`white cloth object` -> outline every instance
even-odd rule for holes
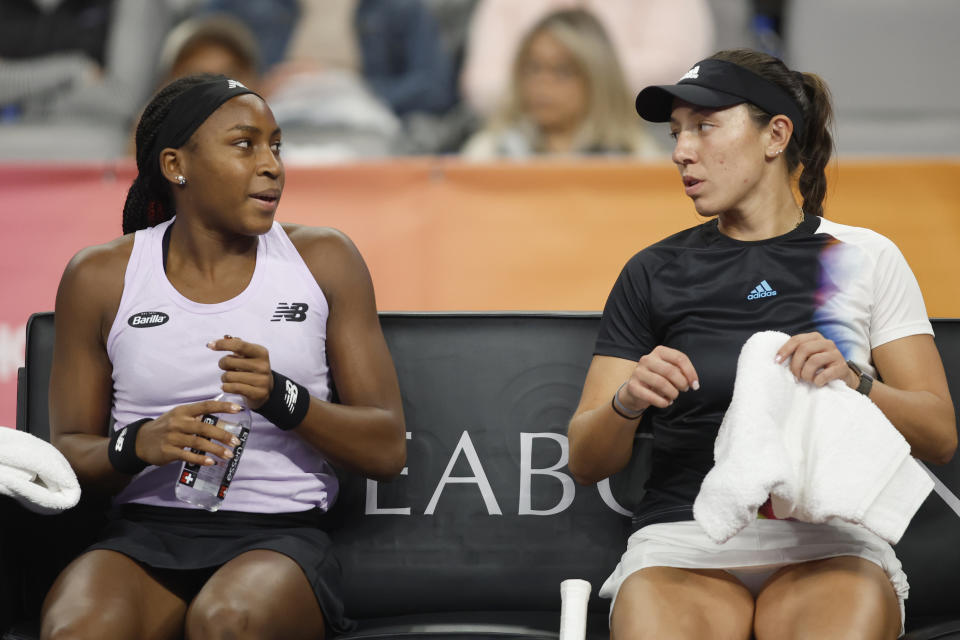
[[[815,523],[828,522],[835,518],[864,526],[894,545],[934,485],[910,452],[910,446],[875,404],[839,379],[820,387],[796,380],[788,368],[789,360],[776,365],[774,355],[788,338],[783,332],[758,332],[745,342],[740,354],[732,401],[723,419],[714,448],[715,466],[707,473],[694,505],[694,517],[711,539],[723,543],[757,517],[757,509],[771,496],[775,516]]]
[[[32,511],[40,513],[55,513],[75,506],[79,501],[81,490],[74,471],[61,453],[51,444],[30,434],[11,428],[0,426],[0,494],[10,496]]]

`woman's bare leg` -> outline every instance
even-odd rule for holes
[[[324,636],[324,619],[312,587],[298,564],[286,555],[268,550],[255,550],[241,554],[220,568],[209,580],[191,604],[187,613],[186,636],[189,640],[232,639],[322,640]]]
[[[159,582],[142,566],[123,554],[106,550],[95,550],[86,553],[74,560],[59,576],[45,599],[42,612],[41,640],[174,640],[182,636],[187,604]]]
[[[901,624],[899,602],[890,580],[884,570],[874,563],[859,557],[841,556],[784,567],[770,578],[757,598],[755,628],[757,640],[786,640],[807,638],[821,640],[840,638],[847,640],[867,639],[874,640],[886,639],[893,640],[898,637]]]
[[[624,582],[619,590],[611,619],[611,638],[615,640],[680,639],[748,640],[751,636],[754,608],[754,601],[749,591],[735,578],[723,570],[693,570],[664,567],[650,567],[632,574]]]

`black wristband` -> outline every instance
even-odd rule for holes
[[[309,391],[303,386],[289,379],[276,371],[272,371],[274,382],[271,394],[262,406],[254,410],[282,430],[289,430],[298,426],[303,420],[309,407],[310,401]]]
[[[112,466],[118,471],[125,474],[135,475],[144,469],[149,465],[136,455],[136,439],[139,429],[146,423],[152,420],[152,418],[145,418],[129,424],[121,429],[114,429],[110,437],[108,452],[108,458]]]

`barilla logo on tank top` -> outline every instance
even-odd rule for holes
[[[772,289],[772,288],[765,279],[747,295],[747,300],[754,300],[762,298],[776,296],[778,291]]]
[[[168,322],[169,317],[166,313],[153,311],[147,311],[134,314],[128,320],[128,324],[132,327],[138,328],[159,326]]]

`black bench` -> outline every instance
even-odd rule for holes
[[[566,471],[566,424],[576,404],[591,355],[599,318],[597,314],[383,313],[381,321],[399,376],[409,434],[407,471],[391,483],[374,483],[358,477],[344,477],[341,498],[331,515],[331,529],[344,570],[346,608],[361,626],[350,638],[557,638],[560,580],[583,577],[592,583],[588,638],[607,638],[607,602],[594,594],[618,560],[626,542],[627,519],[617,511],[622,477],[598,487],[575,486]],[[9,500],[0,500],[0,632],[5,640],[36,638],[38,606],[58,570],[83,547],[99,525],[103,506],[95,495],[85,495],[80,507],[56,516],[34,516]],[[897,549],[911,583],[907,623],[909,640],[960,637],[960,520],[937,495],[930,494]],[[47,393],[53,333],[52,314],[35,314],[28,325],[26,364],[19,381],[18,428],[48,438]],[[955,400],[960,397],[960,320],[935,320],[934,325]],[[960,492],[960,458],[933,471],[954,493]]]

